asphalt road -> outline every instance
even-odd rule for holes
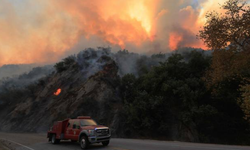
[[[182,142],[157,141],[153,140],[144,140],[126,139],[112,138],[109,146],[105,147],[104,147],[100,144],[95,144],[90,146],[89,150],[250,150],[250,147],[242,146],[229,146],[225,145],[205,144],[190,143]],[[55,145],[52,144],[48,142],[47,143],[46,134],[28,134],[0,133],[0,145],[2,141],[3,143],[4,141],[4,145],[7,145],[12,148],[18,150],[81,150],[81,149],[78,143],[72,143],[68,141],[64,141],[59,144]]]

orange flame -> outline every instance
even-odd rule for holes
[[[170,33],[169,42],[169,46],[171,50],[176,50],[178,47],[178,43],[182,41],[183,39],[183,37],[182,36],[178,34],[173,32],[174,33]]]
[[[54,94],[56,96],[57,96],[61,93],[61,89],[59,89],[61,88],[57,89],[56,93],[55,91]]]

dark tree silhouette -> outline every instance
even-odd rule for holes
[[[249,50],[250,40],[250,7],[246,2],[245,0],[228,0],[222,5],[222,9],[225,10],[225,14],[220,14],[217,12],[210,12],[206,14],[207,21],[205,25],[201,31],[200,29],[199,36],[205,43],[208,47],[213,49],[216,50],[225,48],[229,46],[234,47],[236,51],[242,51]]]

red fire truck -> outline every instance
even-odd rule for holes
[[[95,143],[99,143],[101,142],[106,147],[109,143],[111,135],[111,132],[108,127],[101,125],[97,125],[97,124],[91,117],[87,116],[80,116],[76,118],[78,119],[68,119],[61,121],[59,121],[55,122],[53,126],[47,134],[47,137],[52,144],[56,144],[60,142],[60,140],[70,140],[73,142],[79,142],[82,149],[86,149],[89,145],[90,144]]]

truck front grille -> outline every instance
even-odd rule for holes
[[[105,136],[109,135],[109,129],[98,129],[96,130],[97,136]]]

